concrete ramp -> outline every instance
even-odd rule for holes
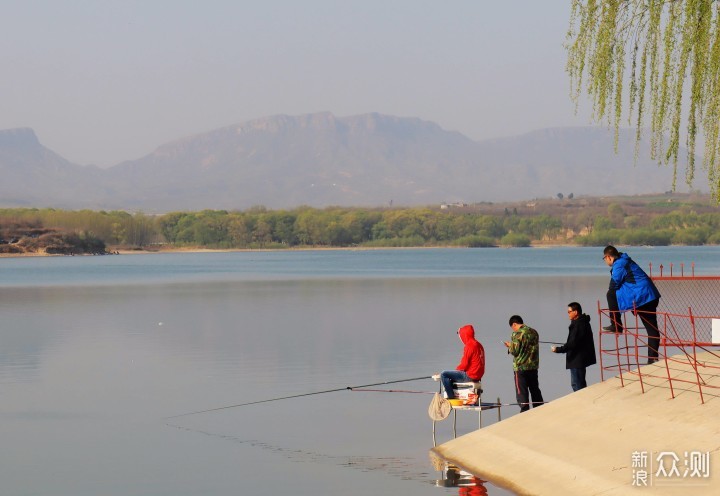
[[[720,388],[720,369],[710,368],[702,371],[702,378],[710,388],[705,388],[703,405],[696,385],[674,383],[675,399],[671,397],[667,380],[643,377],[645,394],[637,377],[624,375],[625,387],[615,378],[599,383],[498,423],[445,443],[433,449],[437,455],[473,474],[520,494],[585,496],[590,495],[691,495],[720,494]],[[668,361],[672,376],[696,378],[695,371],[690,364]],[[667,373],[665,362],[641,367],[640,372],[659,376]],[[709,352],[697,355],[697,361],[720,365],[720,361]]]

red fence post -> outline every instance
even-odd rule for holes
[[[692,365],[695,371],[696,375],[696,379],[699,392],[701,399],[701,403],[704,404],[704,396],[703,396],[701,380],[698,369],[698,365],[696,353],[697,343],[697,336],[696,332],[695,319],[692,310],[692,308],[688,308],[688,311],[693,332],[693,356]]]
[[[602,337],[603,339],[602,332],[602,314],[600,300],[597,300],[597,308],[599,317],[598,330],[598,340],[600,351],[599,355],[600,355],[600,364],[601,381],[604,381],[603,353],[602,342]]]

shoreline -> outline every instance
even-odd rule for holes
[[[461,249],[470,247],[459,246],[438,245],[434,246],[411,246],[407,247],[383,246],[374,247],[364,246],[331,247],[323,246],[313,247],[269,248],[235,248],[219,249],[196,247],[184,247],[153,249],[111,249],[105,255],[83,254],[72,255],[56,254],[51,254],[44,252],[0,253],[0,258],[48,257],[87,256],[151,254],[176,253],[221,253],[244,252],[281,252],[304,251],[361,251],[384,250],[421,250],[445,248],[450,249]],[[576,247],[578,245],[553,243],[549,244],[532,244],[528,248],[535,248],[539,249],[569,247]],[[472,248],[479,250],[491,248],[500,248],[505,249],[516,248],[509,246],[498,246],[494,247]]]
[[[0,258],[51,257],[83,256],[102,256],[177,253],[222,253],[245,252],[282,252],[305,251],[362,251],[385,250],[418,250],[441,249],[472,249],[476,250],[493,249],[540,249],[573,248],[596,248],[600,250],[603,246],[585,246],[569,243],[547,242],[549,243],[532,243],[527,247],[500,246],[484,247],[476,247],[441,245],[425,246],[409,246],[405,247],[393,246],[306,246],[283,248],[224,248],[180,247],[149,249],[110,248],[108,252],[101,255],[88,253],[71,255],[59,254],[51,254],[44,252],[5,253],[0,253]],[[657,245],[661,247],[668,247],[719,246],[710,244],[698,245],[669,244],[671,245]],[[625,245],[617,244],[618,247],[645,247],[649,245]]]

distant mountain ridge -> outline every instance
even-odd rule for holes
[[[150,212],[211,209],[243,209],[257,204],[277,209],[306,205],[320,207],[332,205],[359,206],[405,205],[514,200],[553,196],[559,192],[592,195],[635,194],[667,191],[671,188],[672,170],[645,159],[634,165],[634,133],[623,131],[617,156],[613,151],[612,133],[600,128],[565,128],[545,129],[514,137],[476,142],[459,133],[442,129],[437,123],[373,113],[339,118],[328,112],[295,116],[280,115],[249,121],[163,144],[146,157],[123,162],[108,169],[73,164],[41,145],[31,128],[0,131],[0,206],[35,206],[40,207],[144,210]]]
[[[102,170],[95,167],[87,167],[74,164],[41,145],[33,130],[28,128],[0,131],[0,206],[65,206],[69,208],[73,205],[82,206],[75,201],[84,197],[89,189],[101,179]]]

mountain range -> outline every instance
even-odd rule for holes
[[[502,139],[477,141],[428,121],[377,114],[337,117],[328,112],[295,116],[279,115],[245,122],[167,143],[146,156],[104,169],[74,164],[43,146],[31,128],[0,130],[0,206],[140,210],[150,212],[211,209],[243,209],[259,205],[271,208],[289,208],[302,205],[321,207],[333,205],[345,206],[426,205],[453,202],[513,201],[554,196],[558,193],[597,196],[655,193],[672,189],[672,169],[642,157],[648,157],[647,146],[641,146],[638,161],[634,157],[634,131],[621,131],[618,150],[614,152],[612,131],[595,127],[545,129]]]

